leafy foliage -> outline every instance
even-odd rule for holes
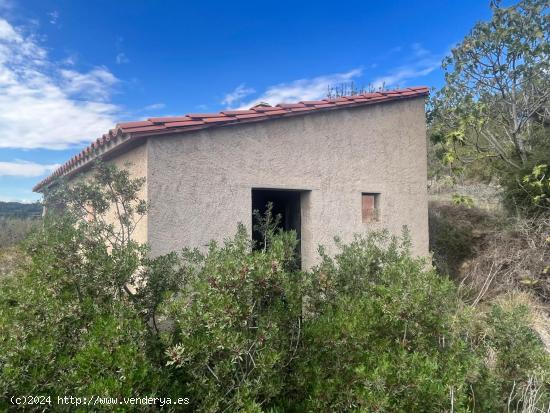
[[[273,215],[273,202],[268,202],[265,213],[262,215],[259,210],[253,210],[253,217],[255,224],[253,227],[253,231],[258,232],[261,236],[261,240],[259,247],[266,251],[269,246],[269,243],[276,233],[282,218],[281,214]]]
[[[45,395],[96,394],[108,393],[113,397],[140,394],[154,394],[160,383],[159,369],[149,358],[147,347],[150,340],[150,332],[143,318],[141,309],[135,303],[129,287],[145,257],[147,248],[129,239],[127,235],[135,225],[133,204],[141,205],[136,194],[143,181],[131,179],[127,172],[98,164],[96,178],[87,183],[59,187],[48,196],[47,203],[49,212],[42,227],[26,243],[25,248],[30,260],[19,270],[20,274],[5,280],[1,285],[0,302],[0,393],[4,401],[8,395],[23,394]],[[114,223],[108,222],[109,205],[114,201],[130,212]],[[94,219],[88,219],[88,205],[94,206]]]
[[[515,6],[503,7],[500,1],[491,1],[492,17],[490,21],[477,23],[472,30],[444,61],[445,85],[431,100],[428,118],[431,142],[438,147],[431,152],[454,174],[466,173],[487,179],[504,174],[511,176],[509,182],[520,182],[526,174],[525,168],[533,168],[541,153],[549,154],[548,126],[550,95],[550,16],[547,0],[521,0]],[[525,198],[530,196],[528,191],[516,192]],[[548,164],[547,158],[538,164]],[[533,199],[529,202],[537,204],[537,200]]]
[[[206,252],[190,250],[149,258],[147,248],[131,237],[147,206],[137,197],[143,181],[131,178],[127,172],[100,164],[91,179],[55,189],[47,198],[49,212],[42,227],[25,245],[29,260],[21,266],[18,274],[0,281],[0,401],[3,410],[10,395],[103,395],[107,397],[150,396],[189,397],[191,404],[180,408],[204,412],[231,411],[252,412],[273,411],[468,411],[483,405],[483,411],[503,411],[512,400],[518,409],[526,404],[523,394],[536,388],[538,407],[548,402],[548,358],[521,307],[500,305],[478,313],[465,307],[451,282],[409,254],[407,233],[401,240],[379,231],[345,244],[337,240],[340,251],[334,258],[320,248],[320,265],[305,273],[295,268],[296,235],[275,230],[273,217],[263,217],[264,248],[256,251],[243,227],[221,246],[212,242]]]
[[[508,298],[492,303],[482,314],[477,316],[468,311],[461,320],[461,328],[468,329],[472,351],[477,353],[481,361],[478,366],[477,372],[472,381],[472,402],[479,411],[504,411],[514,405],[513,411],[522,411],[529,401],[520,399],[519,395],[528,387],[533,378],[542,385],[542,389],[535,407],[540,411],[544,411],[549,402],[550,392],[550,356],[544,349],[539,338],[531,327],[530,313],[528,307],[522,303],[517,303],[512,299]]]
[[[313,280],[318,280],[311,318],[304,331],[304,354],[296,374],[300,393],[309,395],[305,402],[305,411],[443,411],[450,407],[450,391],[454,392],[455,406],[467,404],[467,374],[475,360],[470,354],[464,341],[452,331],[453,320],[458,308],[458,302],[452,283],[440,277],[432,270],[425,270],[424,260],[411,258],[406,248],[395,239],[389,240],[386,233],[367,238],[358,238],[349,245],[340,245],[341,252],[334,258],[324,255],[322,263],[313,271]]]
[[[458,205],[462,205],[468,208],[470,208],[474,206],[474,201],[472,197],[460,194],[453,194],[452,196],[452,200],[453,204]]]
[[[500,1],[492,1],[492,21],[478,23],[459,45],[452,50],[452,55],[444,61],[443,67],[446,71],[446,84],[435,97],[433,117],[437,125],[435,135],[446,143],[451,151],[446,154],[447,161],[452,162],[458,154],[455,148],[469,148],[485,157],[498,157],[516,168],[527,160],[536,142],[536,129],[547,115],[546,110],[550,97],[549,55],[550,55],[548,6],[546,0],[522,0],[516,6],[500,7]]]
[[[550,173],[547,163],[535,163],[534,166],[528,165],[515,174],[504,174],[502,181],[505,189],[505,196],[504,200],[507,207],[513,211],[518,210],[534,216],[550,212]]]
[[[197,411],[249,411],[257,409],[280,394],[285,382],[286,369],[296,356],[300,333],[301,306],[300,273],[289,273],[286,266],[293,261],[292,253],[294,249],[284,245],[285,240],[295,244],[297,240],[281,235],[274,235],[266,249],[261,252],[251,252],[251,245],[246,231],[242,227],[235,238],[220,247],[213,243],[206,255],[191,251],[184,252],[183,270],[184,276],[180,292],[165,303],[164,310],[167,317],[174,321],[173,329],[163,337],[167,347],[168,366],[186,371],[189,380],[188,387],[196,404]]]

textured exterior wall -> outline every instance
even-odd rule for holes
[[[111,161],[113,163],[120,169],[128,169],[132,178],[147,178],[148,159],[147,154],[147,140],[144,143],[127,151],[122,153]],[[147,232],[148,226],[148,215],[144,215],[137,225],[133,235],[133,237],[137,242],[144,243],[148,241],[148,236]],[[147,180],[142,189],[138,195],[140,199],[148,201],[148,184]]]
[[[317,246],[322,243],[334,252],[333,237],[338,234],[344,241],[352,240],[353,234],[384,227],[397,234],[401,233],[402,225],[408,225],[412,236],[414,253],[426,256],[428,252],[428,226],[426,176],[426,135],[423,97],[401,101],[266,121],[255,124],[232,126],[177,135],[151,138],[148,142],[148,193],[151,204],[148,219],[148,239],[154,255],[186,247],[202,247],[212,239],[220,241],[233,235],[239,221],[251,228],[251,188],[281,188],[311,190],[302,195],[302,261],[305,268],[317,263]],[[380,221],[375,224],[362,224],[361,192],[380,192]]]
[[[123,152],[107,162],[115,165],[120,169],[127,169],[130,173],[131,177],[136,178],[147,178],[147,141],[138,146]],[[148,215],[142,217],[134,232],[133,237],[137,242],[143,243],[147,242],[147,225]],[[75,175],[75,179],[89,179],[93,171],[89,170]],[[117,224],[115,209],[111,208],[107,215],[107,220]],[[148,200],[147,195],[147,181],[139,194],[139,199]]]

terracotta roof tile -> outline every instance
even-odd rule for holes
[[[147,126],[128,128],[123,128],[123,129],[125,133],[140,132],[156,131],[166,129],[166,125],[157,125],[151,124],[151,126]]]
[[[411,96],[416,95],[419,93],[416,91],[406,91],[399,94],[402,96]]]
[[[189,121],[173,122],[169,122],[164,124],[167,128],[180,127],[192,126],[201,125],[205,123],[205,122],[201,120],[187,120]]]
[[[336,105],[332,103],[323,102],[325,103],[321,104],[315,105],[313,106],[318,109],[322,108],[333,107]]]
[[[179,122],[190,121],[193,119],[187,116],[176,116],[174,117],[159,117],[151,118],[147,119],[151,122],[156,123],[162,123],[164,124],[174,122]]]
[[[256,111],[252,110],[228,110],[221,112],[221,113],[228,116],[240,115],[253,114],[257,113]]]
[[[147,120],[143,121],[137,121],[121,123],[116,126],[123,129],[129,128],[133,128],[147,126],[151,126],[154,124],[153,123]]]
[[[306,105],[302,103],[292,104],[282,103],[275,106],[285,109],[302,108],[306,106]]]
[[[237,115],[236,114],[236,118],[239,119],[245,119],[262,118],[266,118],[266,115],[261,113],[253,113],[255,114]]]
[[[304,104],[308,106],[319,105],[319,104],[323,104],[328,103],[324,100],[320,100],[316,101],[301,101],[300,103]]]
[[[370,98],[381,97],[385,96],[381,93],[376,92],[372,93],[367,93],[362,96],[365,98]]]
[[[290,111],[291,113],[298,112],[302,112],[315,110],[315,107],[311,106],[312,107],[295,108],[291,108]]]
[[[194,113],[190,114],[188,114],[185,116],[195,119],[212,118],[216,117],[220,117],[220,113]]]
[[[265,106],[255,106],[253,109],[254,111],[262,113],[264,112],[277,111],[281,109],[277,107]]]
[[[204,122],[209,123],[228,122],[232,120],[237,120],[237,118],[235,117],[224,116],[220,117],[215,117],[203,118]]]
[[[279,109],[281,110],[278,110],[266,112],[264,113],[268,116],[283,115],[289,113],[287,110]]]
[[[342,102],[346,102],[351,100],[345,97],[338,97],[340,98],[328,99],[327,98],[327,102],[331,103]]]
[[[140,137],[152,137],[158,134],[169,133],[178,133],[196,129],[216,127],[226,124],[236,124],[262,121],[280,116],[295,116],[327,109],[343,108],[374,104],[381,102],[397,100],[405,98],[426,96],[429,92],[428,87],[421,86],[394,90],[377,92],[337,98],[312,101],[302,101],[298,103],[282,103],[276,106],[272,106],[261,104],[247,110],[228,110],[218,113],[194,113],[183,116],[163,117],[157,117],[146,120],[120,123],[80,152],[46,178],[36,185],[32,190],[39,191],[45,186],[52,182],[55,178],[74,171],[86,164],[98,154],[101,148],[111,142],[103,152],[107,152],[116,147],[123,136],[125,141]]]

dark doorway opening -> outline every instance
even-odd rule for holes
[[[272,212],[273,216],[280,214],[281,219],[277,228],[285,231],[295,230],[299,241],[301,236],[301,221],[300,196],[302,191],[296,190],[262,189],[252,189],[252,211],[258,211],[261,216],[265,216],[268,203],[272,204]],[[254,229],[252,234],[255,249],[261,249],[264,247],[263,242],[263,234]],[[298,242],[297,250],[298,266],[300,262],[300,242]],[[252,217],[253,229],[257,224],[257,220],[253,213]]]

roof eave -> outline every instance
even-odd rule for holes
[[[107,155],[112,156],[131,143],[144,138],[163,135],[180,134],[200,130],[263,122],[267,120],[294,117],[337,110],[375,105],[416,98],[426,97],[430,90],[426,87],[414,87],[405,89],[390,91],[384,91],[335,99],[327,99],[307,105],[305,101],[298,104],[282,104],[272,107],[260,107],[245,111],[226,111],[228,115],[223,112],[216,114],[202,114],[202,120],[193,120],[197,115],[190,115],[174,118],[153,118],[148,121],[129,122],[119,125],[97,140],[59,168],[52,174],[34,186],[33,192],[42,192],[60,177],[69,177],[89,167],[94,159]],[[237,112],[246,112],[249,114],[234,114]],[[186,119],[178,123],[177,119]]]

